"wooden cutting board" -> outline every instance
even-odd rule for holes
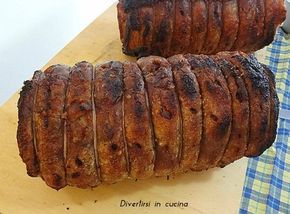
[[[173,179],[157,178],[136,182],[129,180],[109,186],[105,185],[92,189],[85,190],[67,187],[59,191],[54,190],[45,185],[41,178],[31,178],[26,173],[25,167],[19,156],[16,139],[17,117],[17,111],[16,104],[19,96],[17,92],[11,99],[0,108],[0,213],[80,213],[192,213],[238,213],[245,174],[247,159],[240,160],[222,169],[214,169],[198,173],[191,172]],[[59,63],[72,65],[79,61],[86,60],[95,64],[110,60],[136,60],[122,54],[117,25],[116,5],[113,5],[109,10],[99,17],[43,67]],[[135,207],[122,206],[125,202],[130,203],[136,202]]]

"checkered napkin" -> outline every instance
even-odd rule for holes
[[[272,147],[265,152],[260,157],[249,159],[248,164],[241,203],[240,212],[241,214],[248,213],[290,213],[290,35],[285,34],[282,29],[278,29],[274,42],[263,51],[265,51],[262,62],[269,66],[270,69],[275,73],[276,81],[276,86],[280,102],[280,110],[277,135],[276,140]]]

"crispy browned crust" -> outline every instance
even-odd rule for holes
[[[286,9],[284,4],[284,0],[265,0],[265,27],[262,42],[258,45],[260,45],[259,48],[261,48],[270,44],[273,40],[276,32],[276,28],[285,20],[286,16]]]
[[[217,166],[223,154],[228,142],[231,130],[232,119],[231,102],[230,96],[226,81],[218,67],[211,58],[209,58],[203,55],[191,55],[189,54],[185,56],[188,60],[199,84],[203,105],[202,112],[203,110],[203,130],[201,144],[198,161],[193,168],[195,170],[202,170]]]
[[[232,49],[233,50],[237,50],[249,52],[254,50],[255,46],[259,43],[261,39],[263,39],[264,26],[265,12],[265,8],[264,1],[262,0],[239,0],[239,16],[240,18],[239,31],[236,42],[235,43]]]
[[[222,8],[223,6],[221,0],[207,0],[208,4],[208,19],[207,30],[207,34],[201,53],[209,54],[214,53],[219,43],[222,31]]]
[[[249,141],[245,156],[249,157],[253,157],[258,156],[264,152],[265,138],[265,134],[268,129],[269,124],[270,94],[269,81],[266,75],[249,61],[248,55],[236,52],[236,54],[232,53],[228,54],[228,56],[225,52],[222,56],[227,58],[232,63],[238,67],[240,71],[246,86],[248,92],[250,109],[250,130]]]
[[[265,65],[262,65],[264,69],[265,74],[267,75],[269,79],[270,89],[270,100],[271,104],[270,109],[270,123],[269,132],[267,132],[267,135],[268,143],[265,144],[264,149],[265,150],[271,146],[274,142],[276,138],[277,130],[278,119],[279,113],[279,99],[276,91],[275,82],[275,77],[271,70]]]
[[[180,1],[175,1],[175,10],[173,18],[174,18],[173,34],[171,46],[171,50],[170,55],[187,52],[189,45],[190,47],[191,29],[191,0],[178,0]]]
[[[232,104],[232,128],[230,138],[224,154],[219,164],[220,166],[224,166],[237,160],[243,157],[247,148],[248,141],[249,137],[249,103],[248,94],[246,89],[245,84],[238,69],[234,65],[230,63],[222,57],[217,55],[214,58],[221,70],[227,82],[228,87],[230,92]]]
[[[42,71],[35,71],[34,75],[32,80],[25,81],[21,91],[17,106],[18,108],[18,120],[17,139],[20,156],[25,164],[26,165],[27,173],[30,176],[34,177],[38,176],[39,172],[39,164],[37,159],[36,152],[34,144],[34,136],[33,111],[34,101],[35,95],[37,91],[38,83],[43,76]]]
[[[279,102],[275,88],[274,76],[266,66],[261,64],[252,56],[237,52],[224,52],[215,56],[195,55],[190,54],[173,56],[168,59],[154,56],[142,58],[136,63],[109,62],[94,68],[90,63],[84,62],[79,63],[72,69],[63,65],[50,66],[45,73],[39,72],[35,73],[33,80],[26,82],[19,99],[19,124],[17,136],[20,154],[27,166],[28,174],[32,176],[40,175],[47,184],[57,190],[67,185],[88,188],[96,186],[99,182],[112,183],[127,178],[141,179],[153,176],[165,176],[190,170],[203,170],[213,167],[226,165],[244,156],[253,157],[261,154],[272,145],[275,139],[279,109]],[[37,166],[39,162],[39,173]]]
[[[153,56],[139,59],[137,63],[141,69],[144,77],[151,109],[152,120],[154,129],[155,143],[155,161],[154,172],[156,176],[163,176],[171,174],[178,167],[179,157],[179,153],[182,147],[181,120],[179,103],[175,88],[170,64],[166,59],[159,57]]]
[[[152,45],[151,43],[152,49],[152,55],[155,55],[170,56],[171,52],[170,51],[172,35],[173,31],[174,9],[175,9],[174,2],[173,0],[166,0],[162,1],[158,1],[154,4],[153,8],[154,12],[154,23],[153,27],[154,31]]]
[[[69,67],[62,65],[55,65],[48,68],[45,72],[45,78],[39,82],[39,86],[36,98],[34,111],[36,144],[37,146],[37,155],[39,159],[41,176],[48,186],[57,189],[63,188],[66,184],[66,179],[64,155],[64,126],[63,115],[67,82],[69,71]]]
[[[125,12],[124,5],[119,2],[117,5],[117,17],[119,21],[118,22],[119,29],[120,33],[120,39],[123,44],[124,44],[125,40],[124,42],[124,38],[126,27],[126,16]],[[125,50],[127,48],[126,46]]]
[[[222,2],[223,6],[222,11],[222,31],[220,39],[218,46],[214,52],[217,53],[224,50],[231,50],[232,47],[237,38],[238,31],[239,27],[239,17],[238,0],[223,0]]]
[[[130,170],[129,177],[136,179],[142,179],[147,178],[153,175],[155,154],[154,153],[154,140],[152,124],[149,109],[144,83],[141,71],[136,63],[125,62],[123,65],[124,67],[124,128],[128,151],[129,168]]]
[[[202,105],[200,91],[198,83],[196,78],[193,72],[191,72],[191,68],[188,62],[183,55],[177,55],[169,58],[168,60],[171,65],[175,84],[180,104],[182,116],[182,131],[183,145],[181,153],[180,164],[180,171],[185,171],[191,169],[196,163],[198,159],[199,152],[202,133]]]
[[[123,109],[122,105],[123,99],[123,91],[124,87],[123,82],[123,68],[122,63],[113,61],[97,66],[95,70],[95,100],[96,122],[97,144],[97,151],[100,170],[100,177],[102,182],[113,183],[126,178],[128,175],[126,156],[126,149],[123,126]]]
[[[259,49],[269,44],[273,41],[277,26],[282,23],[286,16],[286,11],[283,0],[177,0],[179,1],[169,0],[158,1],[150,0],[123,0],[119,1],[118,12],[119,26],[124,53],[138,57],[152,55],[158,55],[167,57],[178,53],[213,54],[222,51],[235,50],[247,52],[251,52]]]
[[[74,186],[81,188],[86,188],[98,186],[99,181],[97,173],[96,158],[95,159],[94,140],[93,113],[92,91],[93,67],[90,63],[84,62],[80,62],[74,66],[71,70],[69,82],[67,90],[66,105],[66,165],[67,185]]]
[[[189,53],[194,53],[198,54],[201,53],[203,47],[206,39],[208,22],[208,6],[205,0],[191,0],[191,5],[192,9],[191,13],[192,17],[192,22],[191,31],[192,29],[191,36],[191,41],[189,45],[189,49],[186,51]]]
[[[246,53],[255,51],[261,48],[259,43],[261,42],[259,41],[263,41],[264,36],[265,24],[267,25],[267,23],[265,23],[265,12],[266,14],[265,7],[265,1],[268,1],[266,0],[256,0],[256,7],[254,24],[256,28],[257,29],[253,29],[253,35],[250,34],[250,36],[252,36],[251,40],[244,46],[245,47],[239,50],[242,51],[246,52]],[[265,44],[262,45],[265,46]]]

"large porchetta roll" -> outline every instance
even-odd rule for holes
[[[67,185],[83,188],[91,188],[103,183],[114,183],[126,178],[143,179],[153,176],[166,176],[179,174],[191,170],[199,171],[215,167],[223,167],[243,157],[253,157],[261,155],[275,141],[279,103],[275,89],[275,81],[272,73],[266,66],[261,64],[253,57],[240,52],[223,52],[217,55],[176,55],[167,59],[156,56],[141,58],[136,63],[111,61],[95,67],[87,62],[81,62],[72,67],[57,65],[49,67],[45,72],[37,71],[32,79],[25,82],[21,92],[18,104],[19,119],[17,137],[20,155],[27,168],[28,174],[33,177],[40,176],[51,188],[60,189]]]
[[[284,0],[119,0],[118,9],[118,15],[120,34],[121,40],[123,44],[123,52],[126,54],[139,57],[151,55],[157,55],[166,57],[182,53],[205,54],[213,54],[223,51],[242,51],[248,53],[262,48],[270,44],[273,40],[277,27],[282,23],[286,16],[286,10],[284,4]]]

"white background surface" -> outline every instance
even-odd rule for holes
[[[21,87],[24,80],[31,78],[33,71],[39,69],[51,58],[98,16],[108,8],[116,0],[0,0],[0,63],[1,67],[0,72],[0,106],[15,92]]]

